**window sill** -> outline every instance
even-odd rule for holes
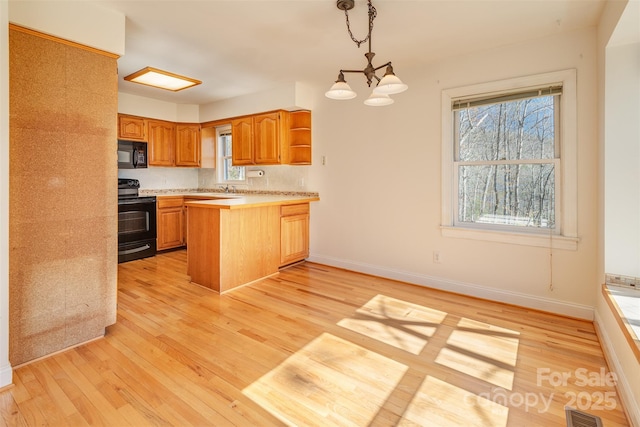
[[[636,324],[639,313],[625,313],[624,308],[629,306],[623,302],[631,298],[640,300],[640,291],[631,289],[626,289],[622,287],[603,285],[602,286],[602,292],[615,318],[639,363],[640,361],[640,341],[638,335],[638,331],[640,331],[640,325]],[[635,314],[635,318],[630,315]]]
[[[443,237],[449,237],[470,239],[512,244],[541,247],[548,248],[570,250],[577,250],[578,238],[562,236],[537,235],[525,233],[506,232],[502,231],[473,229],[447,226],[442,226],[441,228]]]

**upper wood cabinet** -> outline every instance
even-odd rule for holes
[[[281,131],[281,127],[283,123],[281,111],[237,118],[232,121],[232,163],[237,166],[246,165],[259,165],[280,164],[281,160],[280,145]]]
[[[147,120],[148,144],[148,164],[151,166],[175,166],[175,133],[176,127],[175,123],[157,120]]]
[[[145,119],[141,117],[118,114],[118,139],[141,141],[146,141],[145,123]]]
[[[148,148],[149,166],[169,166],[196,167],[200,166],[201,147],[200,138],[200,124],[175,123],[166,121],[147,119]]]
[[[290,164],[295,165],[311,165],[311,112],[307,110],[293,111],[278,110],[259,114],[219,120],[200,124],[196,123],[179,123],[120,114],[118,116],[118,135],[120,139],[148,141],[148,165],[153,166],[164,166],[197,167],[216,168],[217,137],[216,127],[230,124],[232,135],[232,163],[237,166]]]
[[[233,164],[238,166],[247,165],[273,165],[280,164],[307,165],[311,164],[311,112],[306,110],[291,112],[282,110],[237,118],[232,121],[232,150]]]
[[[305,110],[301,110],[288,113],[288,132],[287,136],[288,140],[286,144],[283,144],[283,156],[284,157],[283,163],[294,165],[310,165],[312,162],[311,157],[311,111]]]
[[[258,165],[261,164],[279,164],[281,159],[280,152],[281,127],[283,123],[282,114],[284,113],[277,112],[273,113],[261,114],[253,117],[253,122],[254,136],[253,141],[254,163]]]
[[[178,123],[176,126],[175,153],[175,166],[200,167],[201,161],[201,143],[200,124],[190,124]]]
[[[233,165],[250,165],[255,164],[254,159],[254,136],[253,117],[249,116],[232,120],[232,161]]]

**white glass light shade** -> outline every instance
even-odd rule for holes
[[[385,94],[379,94],[374,91],[364,102],[365,105],[372,106],[384,106],[389,105],[394,103],[394,100]]]
[[[337,81],[330,89],[330,90],[325,93],[326,97],[337,100],[346,100],[355,98],[358,94],[352,90],[349,85],[345,82]]]
[[[400,93],[408,89],[408,86],[401,81],[398,77],[393,74],[386,74],[380,81],[376,87],[374,88],[373,92],[377,94],[395,94]]]

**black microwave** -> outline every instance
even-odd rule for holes
[[[134,141],[118,140],[118,149],[117,153],[118,163],[118,169],[126,169],[147,168],[147,143]]]

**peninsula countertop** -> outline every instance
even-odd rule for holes
[[[279,205],[287,205],[320,201],[319,196],[299,195],[250,194],[215,193],[207,194],[197,193],[199,194],[184,194],[184,198],[198,198],[202,197],[202,200],[185,201],[185,206],[190,207],[221,209],[242,209],[262,206]]]
[[[215,191],[199,190],[141,190],[140,195],[163,197],[183,197],[185,200],[185,206],[189,206],[219,209],[239,209],[259,206],[280,205],[286,205],[311,202],[320,200],[318,193],[310,192],[248,192],[232,193]]]
[[[200,196],[184,195],[183,203],[187,210],[187,272],[192,282],[221,293],[246,285],[278,273],[280,267],[306,259],[309,254],[309,232],[310,202],[319,201],[318,195],[264,194],[238,194],[226,193],[221,195],[216,194]]]

